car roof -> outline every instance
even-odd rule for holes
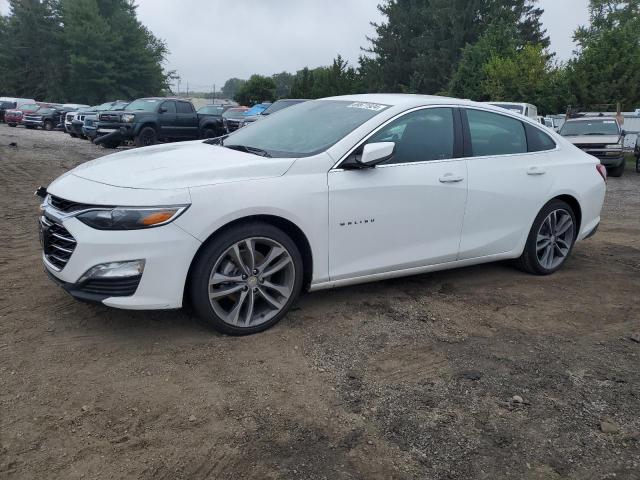
[[[403,106],[407,107],[420,106],[434,104],[446,104],[474,106],[485,108],[486,107],[491,108],[491,106],[473,101],[441,96],[412,94],[381,93],[383,94],[362,94],[328,97],[320,100],[341,100],[359,102],[375,103],[393,106]]]

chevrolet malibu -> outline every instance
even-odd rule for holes
[[[513,258],[523,271],[543,276],[561,269],[576,243],[596,233],[605,194],[606,171],[602,164],[561,137],[526,117],[489,105],[441,97],[383,94],[334,97],[301,103],[225,137],[124,151],[85,163],[56,179],[45,191],[40,220],[44,264],[52,279],[75,297],[123,309],[175,309],[190,301],[198,315],[222,333],[238,335],[259,332],[275,324],[284,316],[303,289],[312,291]]]

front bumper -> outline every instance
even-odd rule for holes
[[[76,244],[66,263],[54,265],[43,254],[43,263],[48,274],[66,291],[75,297],[84,300],[103,303],[108,306],[127,309],[168,309],[181,307],[185,284],[190,264],[201,243],[173,223],[156,228],[126,231],[102,231],[91,228],[75,218],[46,205],[43,214],[49,222],[61,225],[75,240]],[[88,270],[99,264],[132,260],[145,259],[145,268],[139,279],[119,277],[120,284],[110,284],[79,281]]]
[[[42,120],[30,120],[26,119],[22,121],[22,123],[25,127],[26,126],[43,127],[44,123]]]

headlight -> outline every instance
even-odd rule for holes
[[[121,117],[122,122],[127,123],[132,123],[135,119],[135,115],[133,114],[123,114]]]
[[[133,230],[149,228],[161,226],[170,223],[183,213],[189,206],[176,206],[174,207],[140,208],[134,208],[120,207],[112,209],[92,210],[77,215],[76,218],[91,227],[100,230]]]

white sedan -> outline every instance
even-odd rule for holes
[[[282,319],[302,289],[317,290],[513,258],[527,272],[540,275],[552,274],[564,264],[575,243],[596,233],[605,194],[606,171],[599,161],[534,121],[500,108],[449,98],[410,95],[378,94],[335,97],[301,103],[227,136],[212,140],[155,146],[116,153],[86,163],[57,178],[47,189],[40,219],[44,264],[52,279],[77,298],[125,309],[173,309],[190,300],[197,313],[219,331],[229,334],[248,334],[266,329]]]

